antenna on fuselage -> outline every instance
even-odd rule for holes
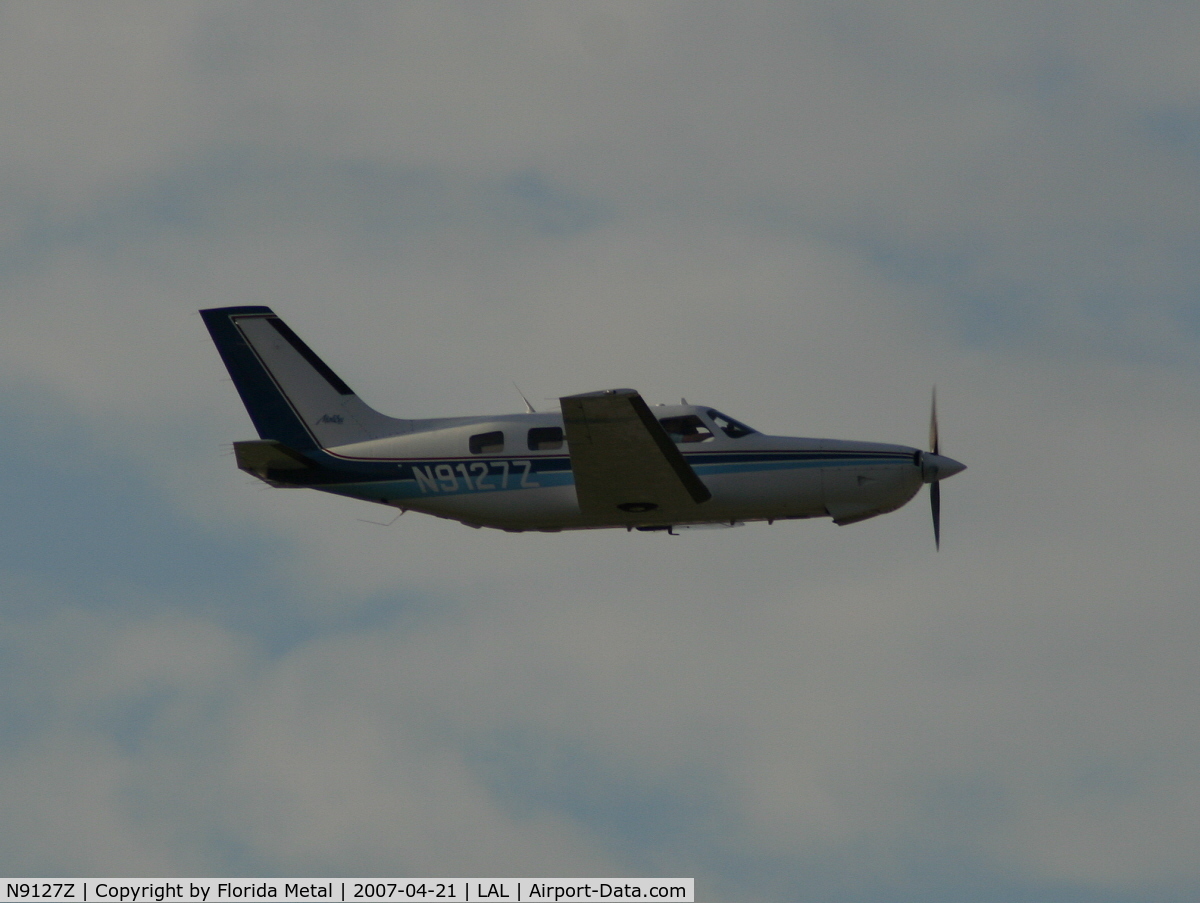
[[[383,527],[390,527],[408,510],[401,508],[392,520],[385,522],[380,522],[363,518],[356,518],[357,521]]]
[[[514,381],[513,380],[512,384],[526,405],[526,413],[537,413],[535,409]]]

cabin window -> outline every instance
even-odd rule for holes
[[[739,438],[757,432],[751,428],[715,410],[708,410],[706,415],[730,438]]]
[[[712,433],[700,418],[695,415],[684,415],[684,416],[661,418],[660,422],[670,438],[676,443],[696,443],[713,439]]]
[[[535,451],[560,449],[563,445],[563,429],[559,427],[539,427],[528,430],[528,450]]]
[[[504,434],[501,430],[487,433],[470,436],[469,446],[471,454],[490,454],[502,452],[504,448]]]

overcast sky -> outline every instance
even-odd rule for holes
[[[1200,480],[1200,5],[1166,0],[722,3],[39,3],[0,3],[0,499],[0,861],[8,875],[51,877],[695,877],[699,898],[716,901],[1192,901],[1200,894]],[[925,493],[898,513],[841,529],[825,520],[683,534],[508,535],[412,514],[385,528],[386,509],[312,492],[271,490],[236,469],[229,443],[255,434],[195,310],[233,304],[270,304],[367,402],[396,417],[521,411],[514,382],[540,407],[565,394],[632,385],[652,402],[707,402],[765,432],[923,444],[931,385],[938,384],[943,450],[971,468],[943,488],[943,547],[935,553]]]

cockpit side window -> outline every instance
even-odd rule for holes
[[[501,430],[472,436],[469,441],[469,449],[472,454],[492,454],[502,452],[504,448],[504,434]]]
[[[707,415],[726,436],[734,439],[755,433],[755,430],[715,410],[707,410]]]
[[[535,427],[528,430],[527,441],[528,449],[532,451],[541,450],[553,450],[563,448],[563,429],[559,427]]]
[[[698,415],[683,415],[683,416],[660,418],[660,422],[670,438],[676,443],[696,443],[711,440],[714,436]]]

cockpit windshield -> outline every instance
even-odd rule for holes
[[[736,439],[752,434],[757,431],[715,410],[706,410],[707,415],[727,437]]]
[[[695,443],[710,440],[714,437],[709,429],[704,423],[701,418],[693,414],[689,415],[660,418],[660,422],[669,437],[676,443]]]

